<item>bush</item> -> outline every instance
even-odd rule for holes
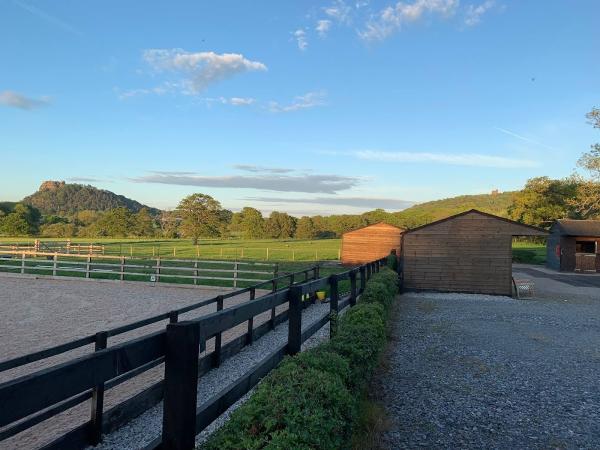
[[[354,424],[357,419],[361,390],[373,372],[386,340],[386,312],[397,290],[395,273],[391,270],[383,269],[368,282],[358,304],[340,318],[337,334],[327,343],[292,357],[288,357],[262,381],[248,401],[233,413],[227,424],[214,434],[202,448],[211,450],[244,449],[332,449],[349,448]]]

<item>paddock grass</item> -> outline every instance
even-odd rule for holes
[[[542,243],[514,241],[512,246],[513,260],[514,262],[531,264],[542,265],[546,264],[546,245]]]
[[[190,240],[176,239],[107,239],[72,238],[71,243],[74,248],[77,244],[95,244],[104,245],[104,250],[106,255],[142,257],[169,257],[183,259],[205,259],[275,261],[315,261],[338,260],[341,246],[341,239],[303,240],[290,239],[286,240],[267,239],[259,240],[222,239],[202,239],[196,247]],[[0,237],[0,244],[11,244],[16,243],[33,245],[35,239],[29,238],[8,238]],[[67,242],[65,238],[39,238],[42,242],[51,245]]]

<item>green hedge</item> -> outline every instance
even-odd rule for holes
[[[397,292],[397,274],[391,270],[384,268],[370,279],[358,304],[345,313],[339,321],[337,334],[329,342],[292,357],[288,357],[262,381],[248,401],[235,411],[226,425],[214,434],[201,448],[206,450],[275,449],[334,449],[349,448],[352,435],[352,427],[357,417],[361,390],[373,372],[385,343],[387,311]]]

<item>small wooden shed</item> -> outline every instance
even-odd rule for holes
[[[587,273],[600,272],[600,220],[578,220],[565,219],[555,221],[550,230],[550,235],[547,242],[547,266],[555,270],[564,271],[589,272]]]
[[[342,264],[353,265],[366,263],[389,255],[392,249],[396,249],[396,254],[400,256],[401,248],[401,237],[404,230],[398,227],[381,222],[379,223],[348,232],[344,233],[342,237],[341,260]]]
[[[406,290],[478,293],[498,295],[512,295],[512,236],[547,236],[546,230],[522,224],[473,209],[408,231],[403,235],[401,264],[404,272],[404,285]]]

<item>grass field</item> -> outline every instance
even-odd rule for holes
[[[191,241],[178,239],[94,239],[76,238],[71,240],[72,244],[87,244],[91,243],[104,245],[104,251],[106,255],[119,255],[139,257],[156,257],[214,259],[228,259],[266,261],[313,261],[338,260],[341,243],[341,239],[307,240],[233,240],[201,240],[197,246],[192,245]],[[33,240],[29,238],[0,238],[1,243],[16,243],[33,245]],[[65,239],[42,238],[41,241],[51,247],[53,244],[66,243]]]
[[[528,242],[523,242],[515,241],[513,244],[513,262],[542,265],[546,263],[546,248],[545,244]]]
[[[157,257],[179,259],[207,259],[287,262],[300,262],[309,263],[317,261],[334,261],[339,259],[342,239],[305,240],[242,240],[232,239],[210,240],[201,240],[196,247],[189,240],[173,239],[94,239],[93,243],[103,245],[105,255],[126,256],[145,258]],[[545,264],[545,244],[523,241],[513,241],[513,259],[517,262],[535,264]],[[15,243],[33,245],[33,240],[29,238],[0,238],[0,243],[5,244]],[[50,247],[66,243],[66,239],[56,239],[44,238],[40,240]],[[71,240],[72,245],[83,244],[89,244],[92,240],[83,238],[76,238]]]

